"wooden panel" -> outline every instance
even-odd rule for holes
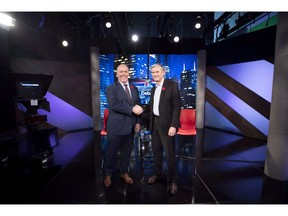
[[[215,67],[207,67],[207,75],[213,79],[228,90],[238,97],[258,112],[268,119],[269,119],[270,113],[270,102],[269,102],[252,91],[240,83],[233,79],[217,68]]]
[[[208,102],[224,116],[236,127],[246,136],[254,138],[263,140],[267,140],[267,137],[260,131],[245,119],[229,106],[214,94],[208,89],[206,88],[205,93],[207,103]]]

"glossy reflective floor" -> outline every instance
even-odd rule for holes
[[[288,183],[274,180],[267,177],[263,172],[266,149],[266,142],[252,139],[211,129],[197,130],[197,137],[187,136],[177,136],[178,193],[172,197],[167,191],[166,176],[165,172],[159,182],[154,185],[147,185],[146,180],[151,174],[151,144],[149,140],[149,136],[145,136],[144,143],[136,136],[133,151],[131,157],[131,174],[135,183],[131,185],[126,185],[116,172],[112,179],[112,186],[108,189],[104,188],[101,169],[103,153],[106,149],[106,137],[101,137],[99,132],[85,131],[69,133],[59,138],[59,145],[54,147],[53,152],[47,156],[47,161],[34,156],[25,157],[9,156],[7,160],[2,160],[0,169],[1,173],[0,187],[1,193],[0,204],[284,204],[288,203]]]

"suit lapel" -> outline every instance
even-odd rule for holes
[[[130,105],[131,103],[135,97],[134,96],[135,94],[133,93],[135,90],[131,88],[131,84],[130,87],[129,85],[132,99],[132,101],[129,99],[123,87],[119,81],[117,81],[116,85],[118,90],[120,91],[124,98],[125,97],[126,99],[129,103]]]
[[[164,96],[165,98],[165,92],[167,91],[165,91],[167,87],[166,85],[167,85],[166,79],[164,79],[164,80],[161,91],[160,95],[159,104],[160,106],[161,102],[161,100],[162,100]]]
[[[123,96],[123,97],[127,98],[128,101],[128,99],[127,95],[124,89],[119,81],[117,81],[116,85],[118,90]]]

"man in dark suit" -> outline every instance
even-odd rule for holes
[[[148,180],[148,184],[152,184],[156,183],[159,178],[162,174],[163,154],[162,148],[164,147],[168,168],[168,179],[169,191],[171,195],[175,195],[177,192],[177,175],[176,164],[175,141],[175,137],[179,124],[181,105],[179,88],[177,83],[170,80],[164,79],[165,73],[165,68],[160,64],[154,64],[151,68],[152,77],[156,83],[156,86],[152,88],[151,92],[150,105],[150,128],[152,135],[152,148],[154,160],[154,174]]]
[[[129,174],[130,155],[131,155],[135,132],[139,132],[141,128],[140,122],[141,120],[140,114],[144,111],[140,105],[139,107],[140,100],[137,88],[133,85],[129,85],[128,79],[129,75],[129,69],[125,64],[120,64],[117,68],[117,73],[118,81],[107,87],[106,94],[108,102],[109,112],[107,123],[107,138],[108,148],[105,156],[104,167],[104,184],[107,188],[112,184],[111,177],[115,169],[117,153],[120,149],[120,177],[128,184],[133,184],[133,181]]]

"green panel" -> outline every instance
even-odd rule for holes
[[[278,16],[277,14],[273,16],[259,24],[251,28],[251,32],[259,30],[272,26],[277,25]],[[267,22],[268,19],[268,24]]]

